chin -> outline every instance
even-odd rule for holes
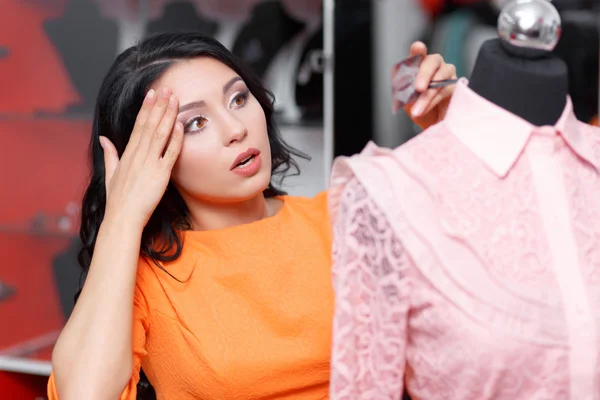
[[[238,185],[237,194],[245,199],[249,199],[255,197],[259,195],[269,186],[271,179],[270,173],[265,173],[261,172]]]
[[[268,186],[271,180],[270,171],[266,172],[261,171],[257,174],[249,178],[246,178],[240,182],[236,182],[229,185],[231,189],[224,200],[225,202],[232,203],[247,201],[261,195]]]

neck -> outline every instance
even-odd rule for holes
[[[271,215],[269,204],[262,193],[248,200],[237,202],[201,201],[184,196],[189,211],[193,229],[204,231],[222,229],[238,225],[251,223],[267,217]]]
[[[500,39],[493,39],[484,43],[480,50],[476,63],[469,81],[469,87],[478,94],[495,104],[537,126],[554,125],[560,117],[565,107],[568,94],[568,72],[565,62],[550,54],[535,58],[528,58],[526,49],[522,49],[519,56],[510,53],[501,44]]]

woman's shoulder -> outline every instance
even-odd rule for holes
[[[377,146],[373,142],[369,142],[363,151],[359,154],[349,157],[345,156],[336,158],[332,168],[331,184],[329,189],[320,192],[313,197],[295,196],[284,196],[288,210],[292,210],[297,215],[302,215],[324,226],[330,227],[331,223],[331,212],[336,210],[341,192],[346,184],[356,179],[356,172],[362,168],[368,170],[373,171],[377,169],[373,167],[378,158],[388,158],[393,155],[393,150]]]
[[[331,241],[331,220],[329,215],[328,198],[328,191],[323,191],[312,197],[294,196],[285,196],[287,212],[293,218],[297,221],[296,225],[301,232],[307,229],[317,229],[324,237],[326,241]],[[308,228],[312,226],[314,228]]]
[[[313,197],[297,196],[285,196],[286,207],[291,210],[307,216],[313,216],[319,218],[328,213],[328,191],[326,190],[320,192]]]
[[[135,287],[136,294],[144,295],[144,293],[149,293],[154,290],[155,276],[155,269],[157,266],[155,262],[145,256],[140,255],[138,259],[138,263],[136,277]]]

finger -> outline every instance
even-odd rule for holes
[[[425,115],[430,112],[442,102],[453,94],[455,88],[454,84],[450,86],[447,86],[440,90],[433,98],[425,108],[421,115]]]
[[[132,143],[134,148],[138,145],[141,134],[143,132],[144,126],[151,111],[156,101],[157,97],[154,89],[150,89],[146,95],[141,108],[137,115],[133,130],[128,143]]]
[[[168,145],[167,146],[161,161],[166,168],[170,171],[173,167],[178,158],[182,148],[184,135],[184,128],[182,122],[176,122],[173,128]]]
[[[138,148],[143,151],[147,150],[158,127],[165,114],[172,92],[170,88],[165,87],[161,90],[155,103],[144,125],[139,141]]]
[[[164,152],[165,146],[172,133],[172,132],[178,111],[178,100],[175,95],[171,95],[169,99],[166,111],[160,123],[155,132],[151,145],[151,150],[152,154],[155,154],[157,159],[161,157]]]
[[[107,193],[110,182],[119,163],[119,159],[117,151],[115,147],[110,140],[103,136],[99,137],[100,144],[103,150],[105,171],[105,188]]]
[[[424,58],[419,68],[419,71],[415,79],[415,87],[417,91],[422,92],[428,89],[429,84],[433,80],[435,75],[444,63],[442,56],[438,54],[432,54],[434,55],[429,55]]]
[[[445,87],[430,89],[421,93],[415,102],[411,109],[411,114],[417,117],[424,114],[426,110],[430,105],[433,99],[440,93],[447,96],[453,91],[453,85]],[[437,70],[429,81],[434,80],[441,80],[456,78],[456,71],[454,65],[447,64],[442,68]],[[428,81],[427,86],[430,85]]]
[[[416,41],[412,43],[412,44],[409,51],[409,55],[410,57],[418,55],[423,55],[424,57],[427,53],[427,47],[424,43],[419,41]]]

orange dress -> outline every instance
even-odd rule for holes
[[[177,280],[144,260],[139,264],[134,301],[134,327],[133,334],[134,372],[120,399],[134,400],[141,365],[156,391],[158,399],[184,400],[189,399],[223,400],[280,399],[328,399],[328,394],[333,298],[330,273],[331,259],[331,232],[326,192],[312,198],[282,196],[283,206],[275,216],[252,223],[214,231],[186,231],[183,253],[179,259],[164,266]],[[48,386],[49,400],[58,400],[52,376]]]

